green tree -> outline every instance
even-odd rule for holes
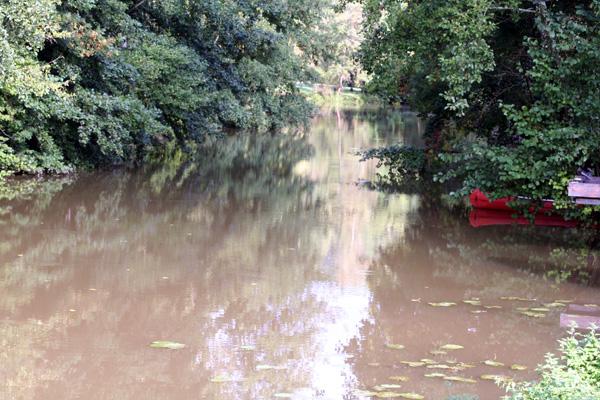
[[[572,208],[566,194],[566,185],[582,166],[600,173],[599,143],[600,75],[600,1],[594,0],[580,2],[499,0],[435,1],[364,0],[366,39],[361,48],[362,63],[372,76],[371,90],[393,101],[403,99],[431,118],[428,147],[433,158],[441,160],[438,178],[443,181],[455,181],[460,189],[456,193],[462,196],[475,188],[480,188],[494,197],[521,195],[538,200],[550,197],[556,199],[559,207]]]
[[[311,50],[314,25],[320,20],[320,11],[329,4],[321,0],[234,1],[224,0],[194,1],[60,0],[26,1],[9,0],[0,4],[0,171],[8,172],[26,172],[65,171],[77,166],[91,166],[137,162],[150,152],[174,145],[192,147],[208,135],[232,129],[266,131],[304,120],[311,108],[296,91],[294,83],[307,73],[304,56],[294,49]]]

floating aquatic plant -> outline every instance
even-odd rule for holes
[[[466,383],[477,383],[477,381],[473,379],[461,377],[459,376],[446,376],[442,379],[449,381],[452,381]]]
[[[503,375],[499,375],[487,374],[481,376],[480,379],[485,380],[502,381],[507,382],[512,380],[511,378]]]
[[[533,302],[537,299],[519,297],[513,296],[506,296],[504,297],[500,297],[501,300],[518,301]]]
[[[405,382],[409,380],[409,378],[405,376],[391,376],[387,379],[394,381]]]
[[[429,305],[435,307],[447,307],[456,306],[457,304],[453,302],[444,302],[434,303],[430,302]]]
[[[150,347],[155,348],[162,348],[176,350],[185,348],[187,346],[184,344],[171,341],[155,341],[150,344]]]
[[[244,380],[240,378],[236,378],[226,375],[218,375],[209,380],[213,383],[220,383],[237,382],[242,381]]]
[[[428,373],[430,374],[425,374],[424,377],[431,378],[442,378],[446,377],[446,375],[442,373]]]
[[[441,350],[455,350],[464,349],[464,347],[460,345],[454,344],[446,344],[440,347]]]
[[[486,360],[482,363],[488,366],[499,367],[503,367],[504,365],[503,363],[492,360]]]
[[[400,344],[397,344],[389,343],[385,345],[386,347],[391,349],[400,350],[405,349],[405,346]]]
[[[419,367],[425,365],[425,363],[424,362],[404,361],[399,361],[403,364],[405,364],[411,367]]]
[[[261,364],[256,366],[256,370],[258,371],[275,370],[285,370],[288,368],[285,366],[279,366],[263,364]]]
[[[440,350],[431,350],[429,353],[433,355],[446,355],[447,353],[446,351]]]

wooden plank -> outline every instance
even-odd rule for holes
[[[571,181],[568,186],[568,196],[573,197],[594,199],[600,199],[600,183],[588,183],[573,181]]]
[[[564,328],[570,328],[574,323],[578,329],[592,329],[593,326],[600,327],[600,316],[595,316],[581,315],[561,313],[560,318],[560,326]]]
[[[580,198],[576,198],[575,201],[576,204],[587,205],[600,205],[600,199]]]

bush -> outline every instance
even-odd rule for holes
[[[595,400],[600,399],[600,335],[593,331],[586,335],[571,332],[571,336],[559,341],[560,358],[550,353],[546,357],[546,361],[538,368],[541,378],[538,382],[512,383],[507,386],[508,395],[505,399],[516,400]]]

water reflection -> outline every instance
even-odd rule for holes
[[[435,345],[446,341],[469,345],[454,357],[473,362],[495,356],[534,366],[562,333],[553,314],[540,321],[525,318],[508,307],[475,316],[464,305],[442,310],[427,306],[428,301],[457,301],[472,296],[495,302],[501,296],[517,294],[552,300],[564,296],[589,303],[598,302],[598,290],[571,282],[584,274],[565,278],[548,275],[547,265],[561,264],[562,272],[586,258],[586,282],[597,283],[596,254],[583,236],[550,231],[521,231],[512,228],[473,230],[465,217],[442,210],[437,199],[406,194],[381,194],[356,184],[375,176],[374,163],[358,163],[353,151],[397,141],[418,146],[421,126],[415,115],[408,113],[383,114],[339,111],[317,116],[309,131],[283,135],[230,137],[199,153],[197,163],[178,153],[141,171],[120,171],[49,180],[17,182],[0,194],[0,349],[0,399],[105,399],[272,398],[275,393],[291,393],[295,398],[354,399],[354,390],[385,382],[390,375],[410,375],[403,391],[416,391],[434,399],[469,391],[488,399],[501,393],[491,382],[468,386],[423,378],[423,370],[406,368],[400,360],[425,358]],[[148,348],[150,342],[163,339],[186,343],[186,349],[175,351]],[[389,342],[406,344],[406,352],[385,348]]]

